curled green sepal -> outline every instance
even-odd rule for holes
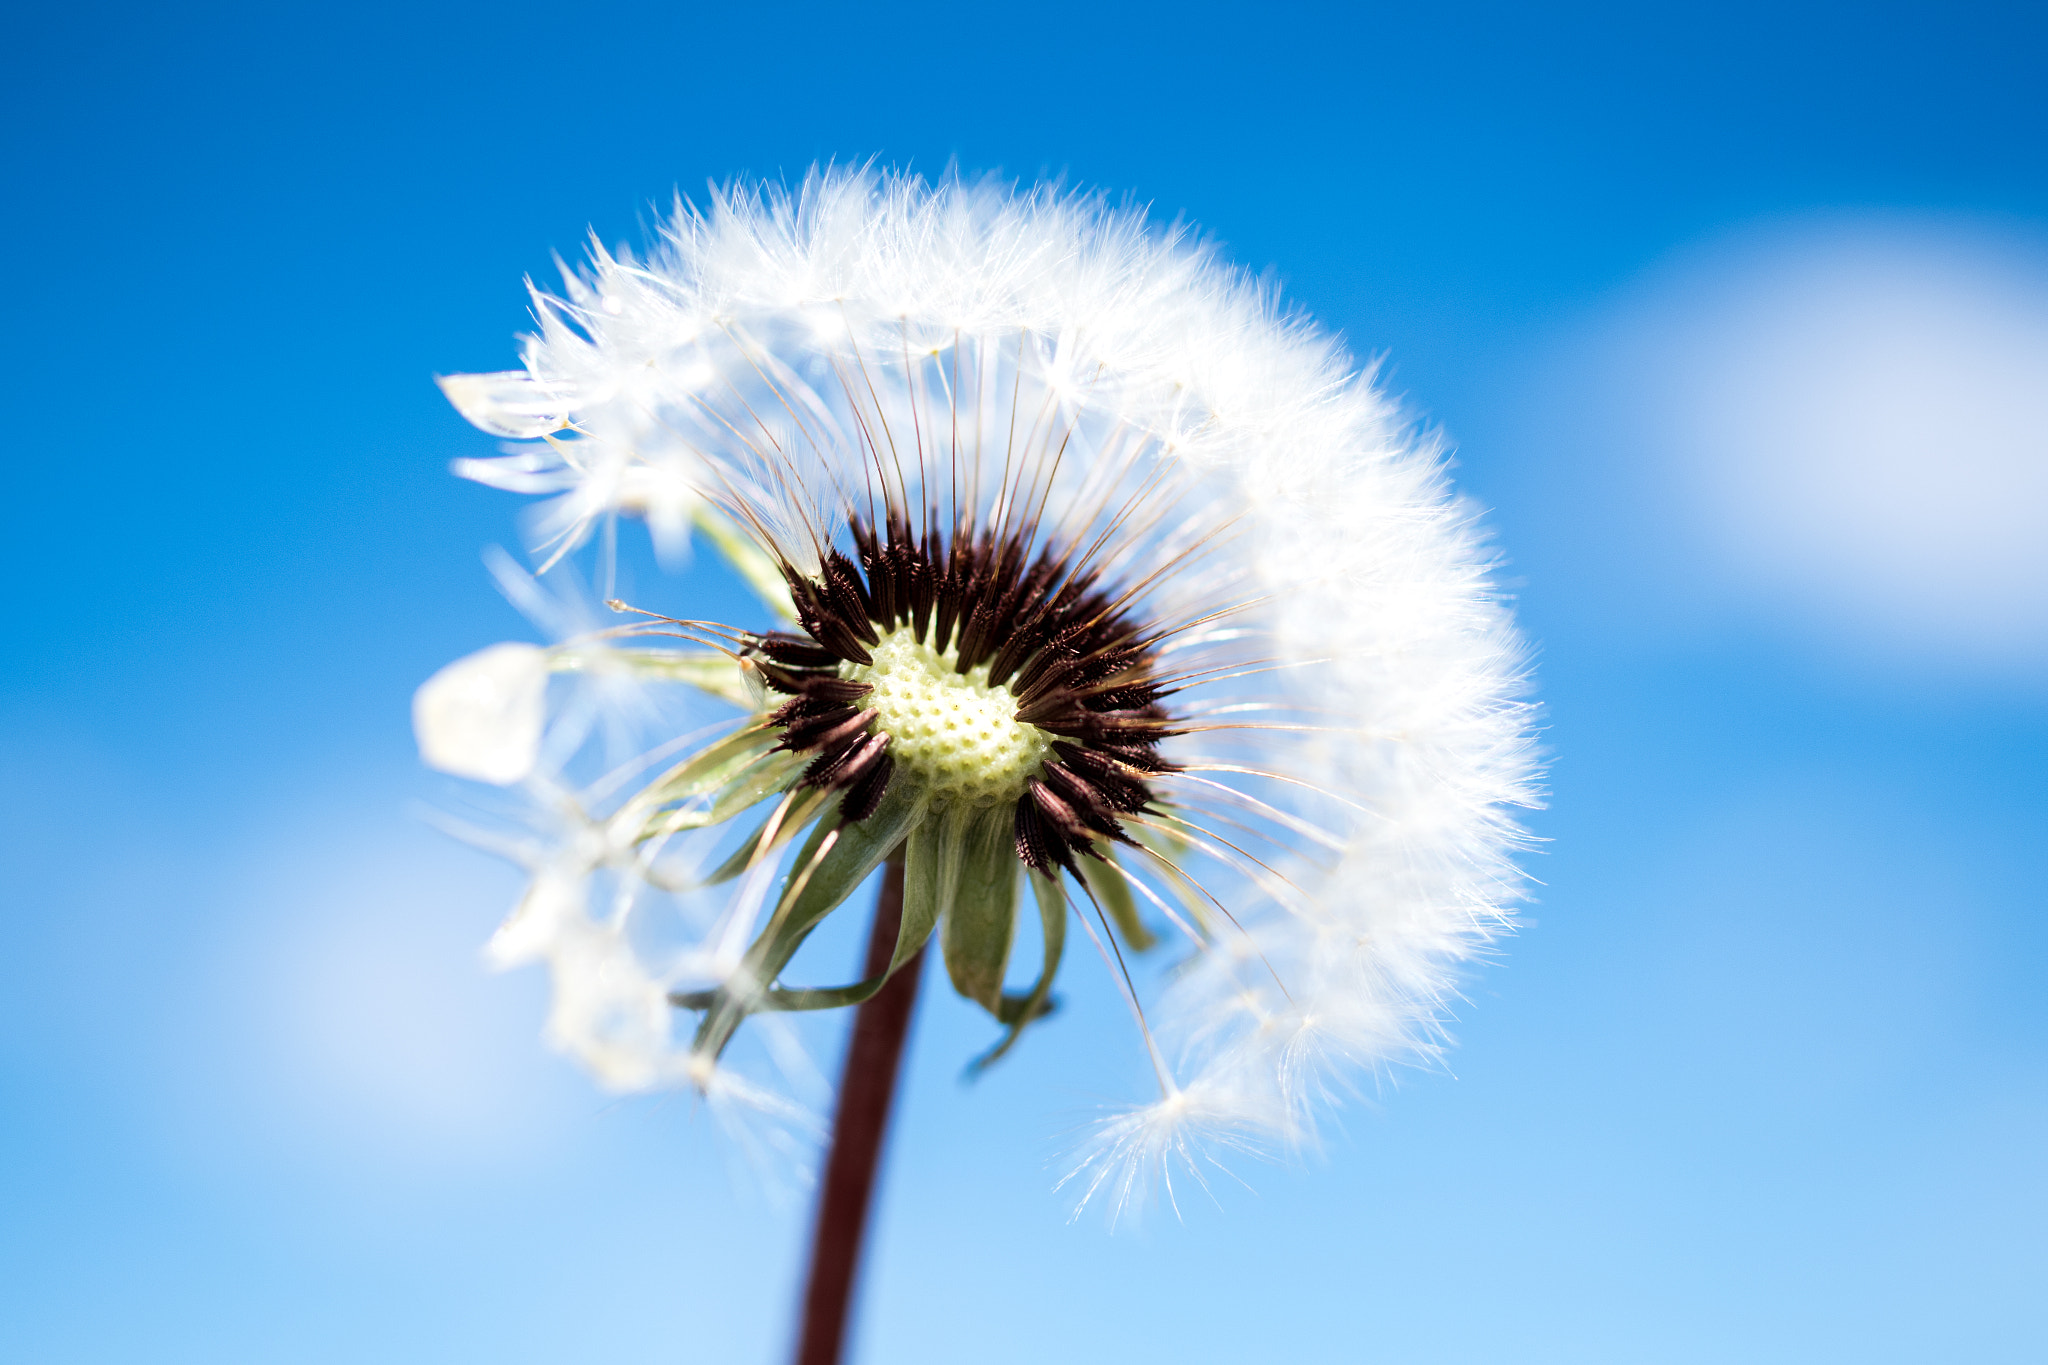
[[[861,1004],[878,992],[903,964],[893,959],[885,974],[845,986],[826,988],[796,988],[774,987],[760,994],[753,1004],[753,1012],[798,1012],[839,1008]],[[678,1007],[694,1010],[706,1009],[716,1002],[718,990],[670,993],[670,1002]],[[897,946],[900,953],[907,945],[906,962],[930,935],[928,926],[926,933],[913,942],[899,930]]]
[[[763,852],[756,852],[774,824],[774,831],[768,842],[768,851],[780,847],[808,825],[833,796],[831,792],[820,787],[799,790],[779,820],[772,810],[719,866],[695,884],[699,887],[718,885],[731,880],[748,870]],[[780,783],[762,794],[768,796],[784,790],[797,778],[808,759],[808,755],[791,755],[792,762],[785,768],[776,767]],[[713,815],[730,799],[736,799],[733,791],[722,795],[711,809]],[[728,814],[736,814],[763,798],[757,797],[733,808]],[[707,819],[704,823],[719,823],[717,819]],[[775,777],[764,777],[764,781],[775,781]]]
[[[690,804],[654,813],[636,836],[640,840],[721,824],[774,796],[784,794],[799,777],[807,760],[806,756],[772,752],[756,758],[706,804]],[[806,793],[790,813],[773,844],[780,844],[796,829],[800,829],[816,812],[823,799],[805,803]],[[740,863],[733,873],[722,867],[705,885],[728,879],[749,862],[752,848],[766,828],[768,817],[732,858]]]
[[[957,992],[1000,1017],[1003,979],[1014,934],[1017,888],[1021,867],[1015,852],[1014,819],[1008,806],[981,809],[955,804],[927,822],[911,836],[906,857],[906,906],[920,894],[931,902],[933,917],[941,923],[940,936],[947,969]]]
[[[1003,994],[997,1016],[1008,1029],[1006,1036],[967,1067],[967,1077],[974,1078],[1013,1048],[1026,1026],[1053,1013],[1057,1004],[1050,991],[1063,953],[1067,905],[1064,891],[1055,879],[1034,871],[1030,878],[1040,914],[1044,954],[1040,974],[1029,992]]]
[[[925,796],[909,782],[894,782],[867,820],[841,825],[835,809],[820,819],[791,865],[790,880],[767,926],[749,947],[733,977],[736,982],[755,984],[744,992],[721,988],[703,1003],[685,1005],[706,1010],[691,1046],[696,1055],[718,1056],[749,1013],[766,1008],[772,983],[812,930],[897,848],[920,822],[925,810]],[[892,971],[916,949],[904,950],[905,931],[900,931]],[[911,926],[910,897],[906,893],[905,912],[906,930]]]
[[[662,807],[717,791],[741,777],[747,768],[775,746],[782,737],[777,729],[759,721],[742,727],[659,775],[634,802],[648,808]]]
[[[771,988],[759,994],[753,1003],[751,1013],[796,1012],[838,1008],[860,1004],[880,990],[893,973],[893,966],[890,973],[846,986],[831,988]],[[720,992],[715,989],[670,993],[670,1003],[680,1008],[692,1010],[705,1010],[717,1003]]]
[[[877,993],[886,982],[921,950],[931,935],[936,919],[936,907],[928,897],[911,895],[907,879],[897,936],[890,961],[883,974],[844,986],[827,988],[772,987],[760,993],[753,1005],[755,1012],[819,1010],[859,1005]],[[718,990],[672,993],[669,1000],[679,1007],[696,1010],[708,1009],[717,1001]],[[911,832],[905,847],[919,839],[918,830],[932,822],[926,821]]]

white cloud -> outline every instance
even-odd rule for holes
[[[1650,487],[1676,502],[1670,524],[1695,538],[1677,552],[1705,554],[1710,570],[1754,610],[1787,616],[1829,645],[1850,644],[1940,671],[2038,672],[2048,664],[2048,244],[1971,223],[1862,216],[1773,225],[1710,244],[1651,274],[1616,313],[1601,347],[1610,390],[1603,402],[1634,455],[1652,463]]]

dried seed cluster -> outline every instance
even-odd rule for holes
[[[847,820],[865,820],[898,775],[918,783],[933,799],[989,805],[1014,801],[1016,855],[1033,869],[1069,868],[1100,839],[1130,842],[1118,817],[1143,811],[1151,800],[1148,778],[1174,769],[1156,748],[1173,730],[1155,671],[1157,640],[1100,586],[1098,570],[1072,566],[1072,551],[1051,544],[1032,554],[1033,531],[997,534],[965,526],[946,538],[933,512],[922,537],[894,512],[881,533],[856,517],[851,528],[860,563],[833,550],[815,577],[783,568],[806,635],[774,634],[749,638],[767,684],[792,698],[770,717],[783,728],[782,749],[815,755],[803,781],[846,791],[841,810]]]

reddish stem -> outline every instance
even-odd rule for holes
[[[795,1365],[840,1365],[872,1196],[900,1067],[901,1056],[917,996],[923,958],[922,950],[873,996],[858,1007],[841,1078],[831,1146],[819,1194]],[[886,969],[894,950],[901,918],[905,868],[900,857],[888,861],[869,940],[863,977],[872,978]]]

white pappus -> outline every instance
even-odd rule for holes
[[[427,760],[573,809],[576,850],[533,857],[535,889],[507,932],[518,957],[548,960],[562,1001],[551,1036],[617,1086],[719,1085],[735,1035],[787,1012],[857,1003],[881,982],[802,988],[779,977],[805,936],[881,863],[901,861],[907,891],[894,971],[934,941],[955,987],[999,1026],[990,1061],[1046,1014],[1070,926],[1091,944],[1126,998],[1159,1090],[1103,1122],[1070,1179],[1121,1204],[1154,1175],[1221,1147],[1282,1148],[1311,1139],[1320,1110],[1356,1076],[1435,1055],[1462,970],[1507,928],[1521,887],[1512,806],[1533,804],[1535,767],[1522,654],[1472,510],[1448,490],[1441,447],[1402,416],[1332,339],[1187,234],[1060,189],[839,169],[814,172],[797,191],[740,184],[677,212],[645,260],[597,248],[559,296],[540,293],[522,370],[442,381],[459,411],[484,430],[534,444],[459,472],[558,498],[537,551],[550,565],[613,513],[649,516],[668,545],[704,529],[768,602],[760,620],[717,624],[639,603],[617,628],[553,646],[555,672],[610,671],[723,699],[726,720],[703,732],[658,734],[647,758],[578,789],[532,732],[532,655],[498,653],[431,681],[417,710]],[[1037,962],[1011,961],[1019,913],[1039,924]],[[1133,977],[1127,953],[1177,954],[1179,971]]]

